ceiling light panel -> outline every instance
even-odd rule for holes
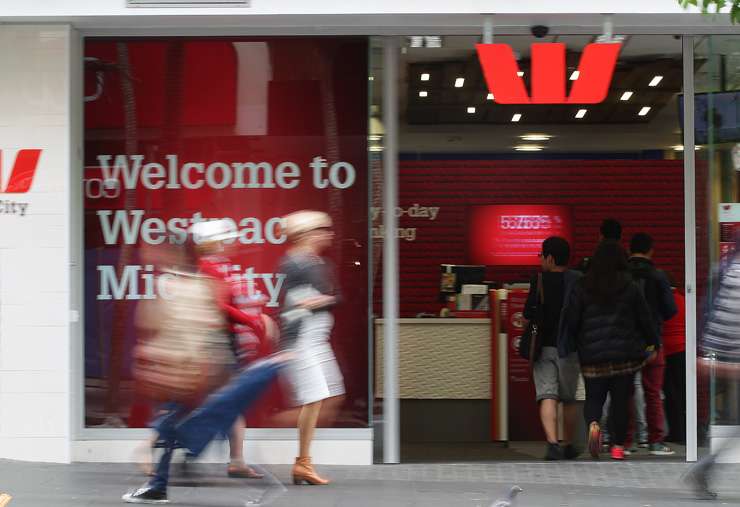
[[[511,121],[514,122],[519,122],[522,118],[522,114],[518,113],[517,113],[513,115]]]
[[[662,81],[663,77],[664,76],[657,75],[653,77],[649,84],[650,87],[656,87]]]
[[[430,74],[428,73],[422,73],[420,79],[422,81],[429,81],[430,79]]]
[[[650,112],[651,108],[651,107],[646,106],[642,108],[641,109],[638,114],[640,116],[645,116]]]
[[[549,141],[552,137],[551,135],[545,134],[527,134],[520,136],[520,138],[525,141]]]
[[[462,88],[464,85],[465,80],[463,77],[460,77],[456,78],[454,85],[457,88]]]
[[[518,151],[531,152],[543,151],[543,146],[539,145],[529,144],[521,144],[523,145],[518,145],[514,147],[514,150]]]
[[[585,117],[587,113],[587,109],[579,109],[575,115],[575,118],[580,119],[584,118]]]
[[[621,101],[629,101],[633,95],[635,93],[631,91],[625,91],[620,98]]]

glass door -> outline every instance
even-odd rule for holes
[[[724,266],[733,255],[740,228],[740,202],[738,188],[740,184],[740,36],[707,36],[694,39],[694,118],[696,193],[696,255],[697,351],[699,356],[707,355],[703,350],[703,331],[717,294]],[[723,378],[714,367],[707,370],[697,369],[697,441],[700,455],[715,447],[718,439],[731,437],[740,423],[740,392],[737,381]]]

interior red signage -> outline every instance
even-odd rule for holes
[[[512,48],[506,44],[477,44],[476,48],[481,66],[489,91],[494,97],[494,101],[503,104],[594,104],[602,102],[606,99],[621,47],[621,43],[591,43],[585,47],[578,66],[578,78],[574,80],[571,88],[570,95],[566,95],[566,47],[564,43],[536,43],[531,45],[531,97],[528,92]]]
[[[554,235],[563,237],[570,242],[572,241],[572,229],[570,209],[566,206],[552,205],[489,205],[474,207],[471,212],[470,230],[470,261],[474,264],[519,266],[538,265],[542,242],[548,237]]]

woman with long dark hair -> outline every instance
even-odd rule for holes
[[[578,282],[573,292],[566,316],[568,336],[572,346],[578,353],[586,390],[584,415],[588,430],[588,445],[591,456],[597,457],[601,446],[601,429],[599,423],[607,393],[611,398],[613,416],[610,425],[613,431],[611,457],[619,460],[624,459],[624,443],[627,429],[628,407],[634,374],[641,368],[659,345],[659,340],[652,322],[649,308],[640,288],[629,275],[626,252],[617,241],[604,240],[599,245],[592,259],[587,275]]]

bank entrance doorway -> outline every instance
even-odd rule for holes
[[[524,460],[543,459],[545,442],[530,366],[516,351],[524,328],[524,308],[531,282],[541,268],[542,241],[551,235],[564,238],[570,246],[567,267],[582,270],[600,241],[600,227],[606,218],[621,224],[621,245],[628,251],[634,234],[646,233],[654,240],[653,262],[675,285],[679,305],[684,284],[684,175],[681,104],[683,75],[681,40],[671,36],[626,36],[604,41],[595,36],[496,36],[494,53],[481,59],[480,36],[419,37],[406,39],[401,49],[399,86],[399,204],[397,209],[400,264],[399,381],[402,462]],[[685,405],[670,405],[673,428],[662,414],[663,434],[656,442],[669,447],[672,454],[657,456],[639,444],[649,442],[648,429],[641,424],[645,411],[666,410],[663,389],[658,402],[644,403],[639,383],[636,391],[632,459],[684,459],[685,431],[674,421],[685,417]],[[378,396],[382,397],[382,320],[375,321],[376,381]],[[580,408],[574,442],[582,450],[586,432]],[[613,57],[595,54],[606,43],[619,46]],[[585,396],[581,381],[574,398],[581,407]],[[382,230],[374,229],[375,240],[382,243]],[[672,332],[683,336],[679,321]],[[682,389],[685,378],[673,381]]]

